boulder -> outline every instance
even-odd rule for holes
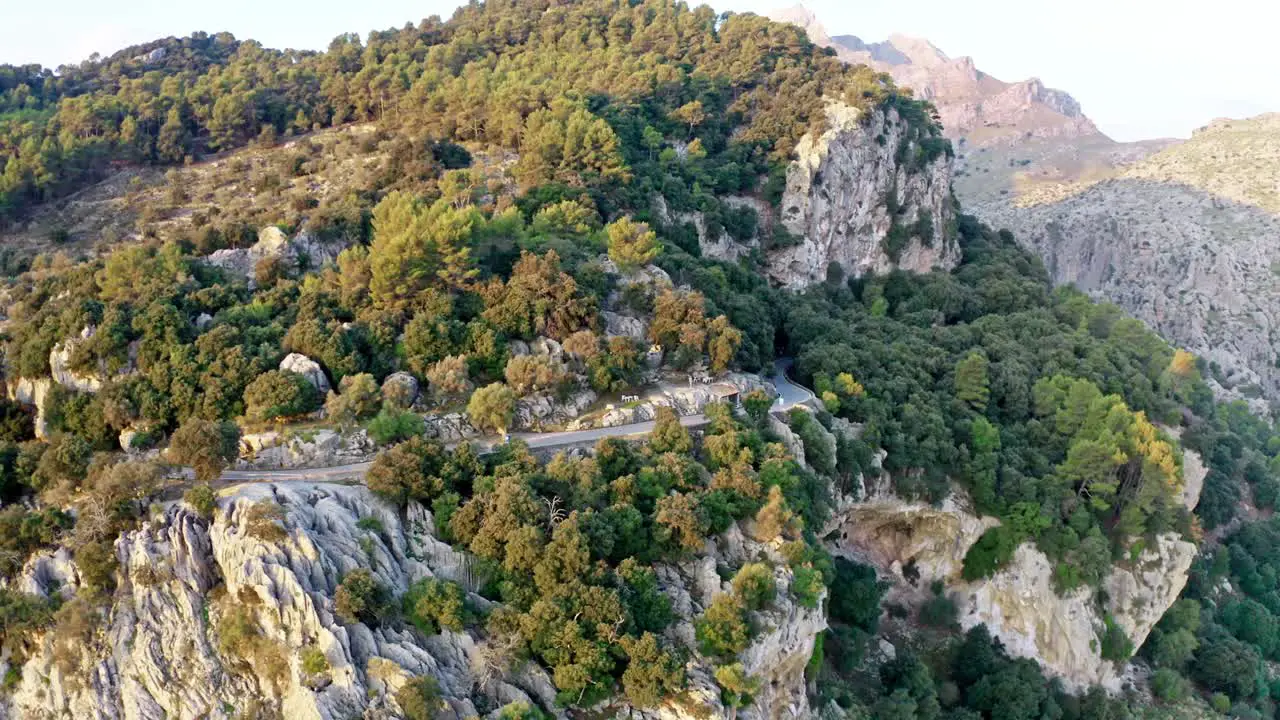
[[[605,323],[605,337],[628,337],[640,341],[645,341],[649,329],[647,323],[640,319],[608,311],[603,311],[601,316]]]
[[[399,407],[406,408],[411,407],[419,396],[420,388],[418,380],[411,374],[401,371],[389,375],[384,381],[381,389],[384,400],[392,403]]]
[[[318,363],[304,355],[297,353],[291,353],[282,360],[279,366],[280,370],[293,372],[301,375],[323,395],[331,389],[331,385],[324,371]]]

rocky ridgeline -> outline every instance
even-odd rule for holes
[[[853,35],[830,36],[817,17],[801,4],[769,13],[772,19],[803,28],[813,43],[833,49],[844,62],[863,64],[890,75],[899,86],[911,88],[917,97],[934,103],[948,137],[984,144],[1004,144],[1020,142],[1029,138],[1072,138],[1099,135],[1096,126],[1083,113],[1079,103],[1066,92],[1046,87],[1037,77],[1013,83],[1005,82],[979,70],[971,57],[951,58],[927,40],[898,34],[891,35],[886,41],[868,43]]]

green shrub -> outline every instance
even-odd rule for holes
[[[208,483],[201,483],[190,488],[184,492],[183,499],[199,516],[207,520],[211,519],[216,506],[217,495]]]
[[[426,578],[412,585],[401,599],[406,617],[425,634],[430,635],[437,634],[442,628],[460,633],[464,628],[468,615],[466,604],[466,594],[462,587],[455,582],[433,578]]]
[[[416,413],[406,410],[399,410],[387,404],[373,419],[369,421],[366,427],[371,437],[380,445],[387,445],[403,441],[423,435],[425,431],[425,422],[421,416]]]
[[[792,594],[800,606],[811,609],[817,608],[825,586],[821,572],[810,565],[804,565],[794,569],[791,587]]]
[[[258,376],[244,390],[244,399],[247,415],[251,420],[262,421],[296,417],[315,411],[321,407],[323,399],[318,391],[303,375],[285,370],[272,370]]]
[[[1174,670],[1167,668],[1160,668],[1151,676],[1151,688],[1154,696],[1163,702],[1171,703],[1180,701],[1188,695],[1188,686],[1186,680]]]
[[[1101,645],[1100,654],[1103,659],[1119,663],[1125,662],[1132,656],[1134,649],[1133,644],[1123,629],[1117,624],[1111,616],[1107,615],[1104,619],[1104,630],[1100,638]]]
[[[950,628],[956,625],[958,614],[958,609],[954,600],[945,593],[945,588],[942,581],[934,581],[931,586],[932,596],[922,605],[919,616],[922,623],[936,628]]]
[[[395,697],[396,701],[407,720],[434,720],[437,714],[444,706],[438,683],[434,678],[427,676],[418,676],[410,680],[396,692]]]
[[[312,675],[320,675],[330,670],[330,665],[324,653],[317,647],[313,645],[309,645],[301,650],[300,655],[300,664],[303,672]]]
[[[994,574],[1009,562],[1021,540],[1005,526],[997,526],[986,531],[970,548],[966,554],[963,562],[962,577],[968,581],[974,581],[988,577]]]
[[[350,623],[362,622],[371,624],[375,622],[384,608],[386,597],[385,590],[369,570],[361,568],[348,573],[339,585],[334,596],[336,614],[343,622]]]
[[[695,635],[702,653],[709,656],[726,658],[731,657],[746,649],[750,643],[751,633],[744,609],[739,600],[730,595],[722,594],[716,596],[701,616],[695,620]]]
[[[500,709],[497,716],[497,720],[551,720],[552,716],[527,702],[514,702],[504,706]]]
[[[831,587],[831,597],[829,609],[832,619],[857,627],[869,633],[876,632],[881,611],[881,600],[888,588],[888,584],[877,580],[876,570],[870,566],[853,562],[838,557],[835,561],[835,579]]]
[[[732,586],[735,594],[742,602],[745,608],[749,610],[761,610],[773,601],[776,591],[776,584],[774,580],[772,569],[764,563],[752,563],[742,567],[733,579]]]
[[[378,517],[370,515],[362,517],[357,521],[357,528],[369,532],[380,534],[386,531],[382,522]]]

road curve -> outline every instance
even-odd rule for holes
[[[338,466],[273,470],[225,470],[219,478],[223,483],[289,481],[336,482],[358,482],[363,478],[373,463],[364,462]],[[543,449],[581,444],[609,437],[629,438],[648,435],[654,430],[656,422],[648,421],[612,427],[563,432],[534,433],[530,432],[511,433],[511,438],[523,441],[532,449]],[[792,364],[791,358],[780,358],[774,362],[774,374],[767,379],[773,383],[779,395],[771,411],[781,412],[814,399],[814,393],[792,382],[786,375]],[[708,423],[704,413],[679,418],[684,427],[697,428]],[[476,442],[494,446],[501,442],[499,438],[478,438]]]

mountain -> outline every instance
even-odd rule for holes
[[[804,28],[815,43],[832,48],[845,62],[869,64],[936,105],[946,134],[957,143],[954,190],[965,209],[994,226],[1011,229],[1020,242],[1040,255],[1057,283],[1070,283],[1119,305],[1176,343],[1206,358],[1215,391],[1224,398],[1249,400],[1260,413],[1280,397],[1274,336],[1280,305],[1273,262],[1279,241],[1275,192],[1280,175],[1275,116],[1211,123],[1187,141],[1159,139],[1119,144],[1100,132],[1069,94],[1045,87],[1037,78],[1009,84],[980,71],[971,58],[952,59],[927,41],[895,35],[884,42],[868,43],[852,35],[830,36],[814,15],[799,5],[774,16]]]
[[[802,5],[769,14],[773,19],[794,24],[804,29],[815,44],[833,48],[845,62],[865,64],[891,75],[899,85],[911,88],[918,98],[930,101],[936,106],[947,136],[977,146],[1021,141],[1029,136],[1080,138],[1102,136],[1094,124],[1084,115],[1078,102],[1065,92],[1048,88],[1036,77],[1016,83],[1005,82],[977,69],[971,57],[953,59],[926,40],[895,34],[885,42],[867,43],[853,35],[829,36],[813,13]]]
[[[995,718],[1207,717],[1208,701],[1239,716],[1271,716],[1280,609],[1269,515],[1280,501],[1280,435],[1240,407],[1216,404],[1200,364],[1117,307],[1054,284],[1032,252],[960,208],[950,188],[958,152],[925,104],[871,69],[842,62],[790,25],[663,0],[489,0],[394,30],[338,37],[323,53],[295,53],[203,33],[137,46],[63,74],[0,65],[0,617],[0,719],[88,717],[127,720],[429,720]],[[952,63],[924,44],[869,47],[849,45],[905,66]],[[1042,92],[1024,118],[1071,111],[1064,99]]]
[[[1250,400],[1259,411],[1267,411],[1267,400],[1280,399],[1280,374],[1276,341],[1280,326],[1280,115],[1273,114],[1245,120],[1218,120],[1194,133],[1192,138],[1099,178],[1071,183],[1025,182],[1014,200],[990,199],[972,204],[969,209],[995,225],[1010,228],[1023,243],[1040,253],[1056,282],[1069,283],[1119,304],[1170,340],[1209,360],[1211,377],[1220,396]]]

